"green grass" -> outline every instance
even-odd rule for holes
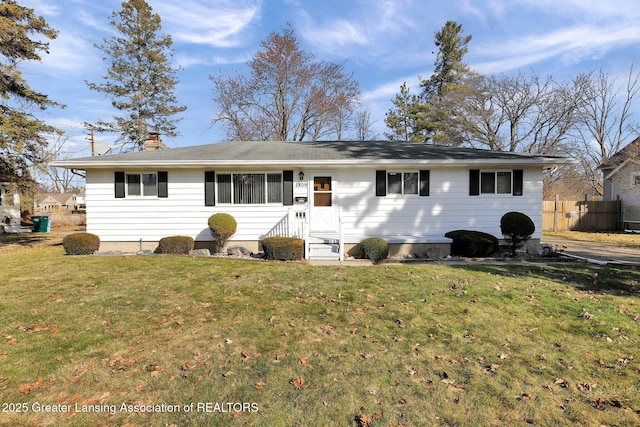
[[[0,274],[0,396],[2,425],[216,425],[261,426],[588,425],[640,425],[640,368],[637,357],[640,310],[640,273],[629,268],[580,264],[436,265],[345,267],[314,267],[299,263],[219,260],[175,256],[123,257],[67,257],[59,247],[3,253]],[[142,405],[177,405],[178,412],[143,413],[122,411],[122,404],[141,409]],[[100,408],[101,413],[77,413],[76,408]],[[28,408],[27,413],[6,412],[16,406]],[[39,405],[52,407],[35,412]]]

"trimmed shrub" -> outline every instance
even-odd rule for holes
[[[498,239],[494,236],[490,234],[482,232],[469,230],[456,230],[445,233],[445,237],[452,238],[451,254],[455,256],[472,257],[486,257],[491,256],[497,252],[499,246]]]
[[[233,216],[225,213],[217,213],[209,217],[208,221],[208,225],[215,239],[215,243],[214,252],[219,252],[227,241],[227,239],[235,233],[237,228],[237,223]]]
[[[384,238],[374,237],[372,238],[368,238],[359,243],[362,252],[365,257],[376,263],[382,260],[387,258],[389,250],[388,242]]]
[[[512,254],[515,257],[517,247],[520,243],[528,240],[535,231],[535,225],[532,219],[528,216],[520,212],[508,212],[501,217],[500,224],[500,228],[502,233],[507,240],[511,242]]]
[[[159,241],[158,247],[155,253],[166,254],[188,254],[193,249],[194,245],[194,239],[189,236],[171,236],[163,238]]]
[[[82,232],[68,235],[63,238],[63,246],[67,255],[88,255],[92,254],[100,248],[100,239],[97,235],[89,233]]]
[[[296,238],[280,237],[276,236],[267,238],[261,241],[265,256],[266,259],[271,260],[301,260],[304,256],[304,245],[302,239]]]

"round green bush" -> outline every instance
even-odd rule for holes
[[[189,236],[171,236],[162,238],[159,242],[156,252],[162,254],[188,254],[193,249],[194,245],[194,239]]]
[[[520,212],[508,212],[501,217],[500,224],[500,229],[505,238],[511,242],[512,248],[512,255],[515,256],[517,247],[520,242],[527,241],[535,231],[535,225],[532,219],[528,216]]]
[[[233,216],[225,213],[218,213],[209,217],[208,222],[209,227],[211,231],[221,237],[228,238],[236,232],[237,227],[237,223]]]
[[[388,242],[384,238],[374,237],[372,238],[368,238],[360,242],[360,246],[361,250],[365,257],[376,263],[382,260],[387,258],[389,250]]]
[[[468,230],[455,230],[446,233],[445,237],[452,239],[451,250],[451,255],[466,257],[487,257],[491,256],[497,252],[499,247],[499,243],[497,238],[490,234],[478,231]]]
[[[100,248],[100,238],[94,234],[82,232],[83,233],[76,233],[65,236],[62,243],[66,253],[69,255],[88,255],[92,254]]]
[[[234,217],[225,213],[217,213],[209,217],[208,221],[208,225],[215,239],[214,252],[219,252],[227,241],[227,239],[235,233],[237,228],[237,223]]]
[[[304,256],[304,247],[303,240],[298,238],[292,238],[275,236],[263,239],[261,242],[266,259],[271,260],[280,260],[284,261],[289,260],[301,260]]]

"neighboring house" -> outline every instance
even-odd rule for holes
[[[75,204],[76,202],[75,209],[75,210],[84,211],[86,208],[86,194],[84,191],[76,195]]]
[[[603,201],[609,201],[621,200],[622,213],[621,224],[623,229],[640,229],[640,138],[637,138],[614,155],[607,161],[598,167],[603,172]]]
[[[43,193],[37,195],[36,209],[36,213],[43,214],[55,212],[70,212],[76,209],[77,203],[77,197],[75,193]]]
[[[1,231],[12,232],[16,232],[20,231],[20,222],[21,218],[20,205],[20,197],[19,193],[11,183],[10,178],[0,176],[0,227]]]
[[[208,216],[220,212],[233,214],[239,226],[228,244],[245,244],[255,251],[260,240],[271,235],[298,236],[306,239],[306,257],[341,257],[366,237],[385,237],[392,245],[392,253],[427,253],[433,245],[441,245],[440,254],[448,254],[450,240],[443,237],[446,232],[457,229],[480,230],[501,238],[499,220],[508,211],[520,211],[530,216],[537,227],[533,239],[539,241],[542,228],[542,187],[544,169],[572,162],[564,158],[387,141],[346,141],[342,142],[226,142],[199,146],[56,161],[53,166],[86,170],[87,231],[101,237],[101,249],[154,249],[159,239],[173,235],[188,235],[195,239],[201,248],[213,240],[207,225]]]

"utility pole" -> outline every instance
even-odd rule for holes
[[[91,156],[93,157],[95,154],[95,150],[94,131],[94,126],[92,125],[91,124],[89,128],[90,132],[91,152]]]

